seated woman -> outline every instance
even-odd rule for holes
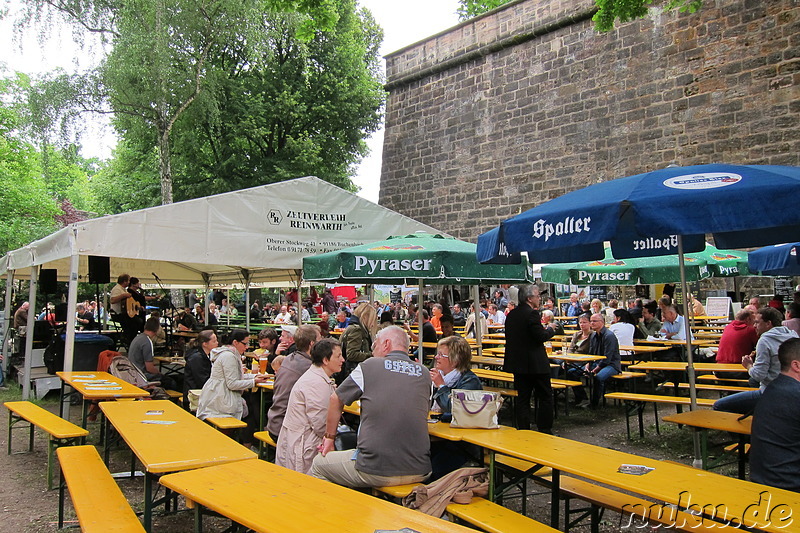
[[[235,329],[229,334],[227,345],[211,350],[210,358],[212,362],[211,375],[203,387],[201,393],[196,416],[201,419],[212,417],[233,417],[241,420],[246,415],[242,392],[254,387],[257,383],[267,382],[267,375],[244,374],[241,357],[249,346],[249,333],[242,329]]]
[[[434,368],[430,371],[432,381],[436,390],[433,396],[434,403],[433,410],[440,410],[442,414],[441,420],[448,422],[452,419],[450,392],[453,389],[481,390],[482,386],[480,380],[475,373],[471,371],[471,347],[466,340],[458,336],[453,336],[442,339],[438,342]]]
[[[189,406],[188,391],[192,389],[202,389],[205,384],[208,380],[211,374],[212,364],[210,357],[211,351],[219,346],[215,332],[211,329],[200,331],[197,337],[192,340],[188,348],[185,358],[183,395],[183,404],[185,409],[189,410]]]
[[[310,472],[313,459],[317,454],[325,433],[328,408],[331,396],[335,388],[331,376],[340,371],[344,361],[339,341],[332,339],[323,339],[312,346],[311,353],[312,365],[297,381],[292,389],[288,402],[286,413],[277,443],[275,464],[306,474]]]
[[[452,419],[450,391],[454,389],[481,390],[482,386],[479,378],[470,370],[471,364],[471,348],[469,344],[464,338],[457,336],[450,336],[439,341],[435,358],[435,366],[430,372],[433,383],[436,388],[433,397],[433,411],[438,410],[442,412],[441,418],[442,422],[448,422]],[[431,453],[432,473],[429,482],[438,479],[446,474],[459,468],[471,458],[479,456],[479,450],[476,446],[465,443],[444,440],[431,442]]]
[[[617,338],[620,346],[632,346],[636,327],[635,322],[630,313],[624,309],[616,309],[613,313],[612,323],[608,328],[613,332]],[[630,354],[630,352],[625,350],[621,350],[620,354]]]
[[[590,354],[590,343],[589,341],[592,331],[590,327],[589,315],[585,314],[581,314],[578,318],[579,331],[574,333],[569,346],[566,350],[567,353],[576,354]],[[566,379],[580,381],[584,373],[581,365],[571,364],[559,359],[554,359],[552,362],[561,366],[565,371]],[[560,368],[552,368],[551,375],[552,378],[558,378],[560,374]]]

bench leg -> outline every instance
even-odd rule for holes
[[[12,449],[12,430],[13,422],[12,413],[9,409],[8,422],[8,426],[7,451],[8,455],[11,455]]]
[[[60,472],[59,494],[58,511],[58,529],[62,529],[64,520],[64,509],[65,487],[65,482],[63,472]]]
[[[152,499],[152,489],[153,477],[151,473],[145,469],[144,490],[144,502],[143,525],[146,532],[151,532],[152,528],[152,508],[153,504]]]
[[[29,437],[29,445],[28,452],[32,452],[33,448],[34,438],[34,430],[35,428],[33,423],[30,424]]]
[[[52,483],[53,471],[53,467],[55,450],[58,446],[58,443],[54,441],[51,436],[48,443],[48,449],[47,472],[47,486],[49,491],[53,489]]]
[[[558,530],[560,519],[559,515],[560,507],[559,503],[560,487],[560,471],[553,468],[551,480],[552,485],[551,490],[552,491],[551,498],[551,527]]]
[[[202,518],[203,514],[202,511],[202,507],[199,503],[195,503],[194,524],[194,529],[195,533],[202,533],[203,528],[202,523]]]
[[[657,403],[654,402],[654,408],[655,422],[657,435],[660,435],[659,418],[657,410]]]
[[[644,402],[638,402],[637,407],[638,420],[639,426],[639,430],[640,438],[644,438],[643,415],[645,406]]]

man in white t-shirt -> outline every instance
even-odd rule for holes
[[[280,313],[274,318],[274,323],[279,324],[292,324],[291,316],[288,310],[287,306],[281,306]]]

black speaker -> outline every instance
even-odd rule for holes
[[[44,294],[51,295],[58,293],[57,282],[57,269],[41,269],[39,275],[39,291]]]
[[[106,284],[110,283],[110,257],[94,256],[88,256],[88,271],[89,283],[100,284]]]

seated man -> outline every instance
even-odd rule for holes
[[[346,329],[349,324],[349,318],[347,314],[344,310],[340,309],[336,315],[336,322],[334,325],[334,329]]]
[[[742,366],[747,370],[752,382],[759,383],[759,390],[741,392],[727,396],[716,401],[713,406],[714,410],[745,414],[752,413],[767,385],[780,374],[780,364],[778,358],[778,351],[781,344],[790,339],[798,337],[797,333],[782,325],[782,316],[780,312],[770,307],[763,307],[756,312],[755,323],[755,329],[759,336],[755,352],[755,358],[751,355],[747,355],[742,358]]]
[[[453,322],[454,326],[465,326],[466,322],[466,317],[464,312],[459,304],[455,304],[452,308],[452,314]]]
[[[161,387],[165,389],[178,390],[183,390],[172,377],[165,376],[160,373],[158,368],[153,361],[154,355],[154,340],[157,336],[161,328],[158,317],[151,317],[146,320],[144,326],[144,331],[136,336],[131,343],[127,354],[130,361],[146,378],[150,382],[161,382]]]
[[[427,421],[432,389],[431,377],[428,369],[408,357],[409,339],[403,330],[395,325],[379,330],[373,344],[373,356],[358,365],[331,396],[321,453],[314,458],[311,471],[313,476],[351,487],[375,487],[421,482],[431,474],[430,441],[428,434]],[[344,406],[361,399],[361,419],[356,450],[333,451],[337,428]]]
[[[96,325],[93,313],[87,310],[85,304],[79,303],[76,307],[76,323],[80,328],[82,330],[91,330],[96,328]]]
[[[652,300],[641,307],[641,317],[637,329],[638,335],[635,335],[635,338],[640,338],[645,339],[651,336],[656,337],[662,328],[662,323],[656,316],[658,306],[656,300]]]
[[[797,415],[797,407],[800,403],[800,339],[792,338],[784,342],[777,351],[781,372],[765,389],[762,396],[755,409],[752,425],[750,461],[750,476],[752,481],[758,483],[800,493],[800,419]]]
[[[547,328],[554,330],[554,335],[565,335],[565,332],[563,326],[560,321],[556,320],[553,311],[547,309],[542,311],[542,325]]]
[[[505,324],[506,315],[500,310],[496,304],[492,303],[488,305],[488,314],[487,321],[488,325],[492,325],[496,326]]]
[[[743,357],[752,353],[756,346],[758,339],[758,335],[754,327],[755,315],[750,309],[742,309],[736,315],[735,320],[728,324],[723,331],[719,342],[719,346],[715,361],[721,364],[741,364]],[[723,372],[714,374],[721,378],[742,379],[749,379],[749,374],[745,372]]]
[[[593,332],[590,338],[590,353],[594,355],[605,356],[605,359],[592,364],[590,370],[594,375],[594,384],[591,402],[591,407],[597,407],[605,389],[605,382],[614,375],[621,372],[621,358],[617,336],[612,331],[605,327],[605,319],[602,314],[596,313],[590,317],[590,325]]]

